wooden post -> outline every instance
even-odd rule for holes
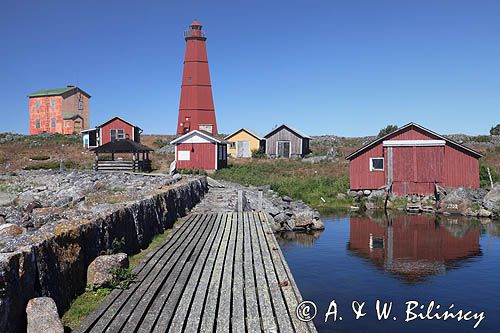
[[[112,161],[114,161],[114,152],[112,152],[111,155]]]
[[[243,211],[243,192],[242,190],[238,190],[238,195],[237,208],[239,213],[242,213]]]
[[[487,170],[491,186],[491,188],[493,188],[493,184],[494,186],[491,174],[490,169],[491,168],[487,167]]]
[[[96,151],[95,164],[95,170],[98,171],[98,169],[99,155]]]
[[[262,211],[263,197],[263,192],[264,191],[260,190],[258,192],[258,198],[257,211],[260,212]]]

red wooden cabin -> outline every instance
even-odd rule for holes
[[[473,150],[414,123],[410,123],[395,131],[368,144],[346,157],[350,162],[350,190],[374,190],[386,185],[397,195],[418,194],[424,195],[434,193],[435,184],[446,187],[458,187],[479,188],[479,159],[482,155]]]
[[[87,148],[94,148],[108,143],[112,141],[119,140],[128,139],[134,142],[140,143],[140,136],[142,132],[141,128],[117,116],[94,128],[82,131],[84,147]]]
[[[194,130],[172,141],[171,144],[175,144],[175,153],[176,167],[179,169],[203,170],[211,172],[227,166],[227,143],[208,134],[202,131]]]

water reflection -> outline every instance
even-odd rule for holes
[[[412,283],[421,281],[430,275],[443,274],[449,269],[457,267],[464,263],[470,258],[481,255],[479,243],[480,235],[480,229],[472,223],[458,218],[444,218],[428,215],[398,215],[376,220],[365,216],[354,216],[350,218],[350,238],[346,248],[354,254],[366,258],[378,267],[394,274]]]
[[[432,275],[443,275],[447,270],[459,267],[474,257],[481,256],[480,241],[481,229],[491,235],[500,235],[500,230],[494,223],[483,223],[460,216],[456,217],[427,215],[388,215],[381,213],[372,213],[368,215],[349,216],[350,231],[347,246],[348,252],[364,259],[378,268],[391,273],[408,283],[417,283]],[[299,245],[303,247],[312,247],[320,237],[323,231],[312,231],[310,232],[284,232],[277,235],[278,240],[283,247]]]

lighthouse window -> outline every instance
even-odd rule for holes
[[[79,110],[83,110],[83,101],[80,100],[78,103],[78,108]]]
[[[41,103],[38,99],[36,102],[35,100],[35,110],[38,110],[36,111],[40,110]]]
[[[53,98],[50,102],[50,106],[52,110],[53,108],[53,111],[56,107],[56,102]]]
[[[41,127],[40,120],[41,119],[36,119],[35,122],[35,126],[36,128],[40,128]]]
[[[382,158],[370,158],[370,171],[383,171],[384,169],[384,159]]]
[[[51,118],[51,128],[55,128],[56,126],[56,118]]]

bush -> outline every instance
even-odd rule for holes
[[[36,161],[46,160],[50,159],[50,157],[46,155],[35,155],[30,157],[31,160],[38,160]]]
[[[258,149],[253,149],[251,153],[252,153],[252,158],[261,159],[266,158],[266,155],[264,150],[262,147]]]
[[[500,124],[497,124],[497,125],[491,128],[490,130],[490,134],[493,135],[500,135]]]
[[[119,238],[117,238],[113,239],[111,247],[112,248],[107,250],[108,254],[116,254],[122,252],[122,250],[125,245],[125,238],[123,237]]]
[[[201,175],[208,175],[208,174],[205,170],[199,169],[181,169],[177,171],[181,174]]]
[[[472,142],[491,142],[491,137],[486,135],[481,135],[477,136],[474,136],[469,138],[469,141]]]
[[[500,173],[499,173],[493,168],[485,164],[481,163],[480,166],[480,184],[481,188],[490,188],[491,186],[487,168],[488,169],[489,167],[493,183],[500,182]]]
[[[380,138],[388,134],[393,132],[398,129],[398,126],[396,125],[387,125],[386,127],[380,130],[378,134],[378,138]]]
[[[113,278],[110,283],[110,287],[114,289],[128,289],[131,283],[133,283],[136,277],[136,274],[132,273],[130,269],[128,268],[115,268],[112,270]]]

